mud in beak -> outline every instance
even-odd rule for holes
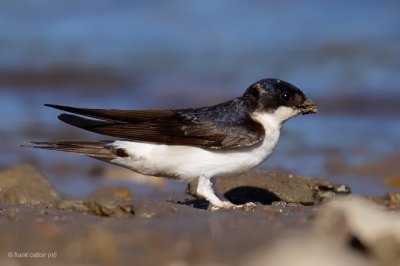
[[[300,113],[304,115],[309,114],[314,114],[318,113],[318,109],[316,104],[310,99],[306,99],[303,104],[302,104],[296,107],[302,112]]]

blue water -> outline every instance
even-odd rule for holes
[[[83,133],[60,123],[56,118],[58,112],[44,107],[43,103],[51,103],[102,108],[177,108],[209,105],[239,96],[249,84],[263,77],[278,77],[291,82],[303,89],[307,95],[321,103],[322,114],[293,119],[286,124],[279,144],[271,158],[260,167],[268,169],[280,168],[291,172],[350,183],[356,192],[378,194],[392,189],[384,186],[381,176],[359,178],[348,173],[332,173],[326,164],[338,156],[344,165],[361,165],[398,154],[400,149],[400,110],[396,101],[400,96],[400,21],[398,1],[253,1],[248,3],[240,1],[110,1],[100,0],[76,1],[20,1],[5,0],[0,2],[0,129],[0,168],[26,162],[36,163],[56,185],[58,189],[67,194],[81,194],[90,191],[87,170],[98,162],[64,155],[20,149],[19,144],[32,140],[53,140],[62,138],[87,139],[102,139],[101,136]],[[74,83],[53,83],[42,76],[28,80],[26,73],[51,73],[55,69],[95,72],[100,68],[123,80],[122,85],[103,85],[79,80]],[[61,162],[80,168],[80,172],[67,173],[73,182],[57,181],[56,172],[50,167]],[[345,99],[356,106],[353,111],[344,111],[339,103],[324,110],[324,104],[333,103],[334,98]],[[368,100],[376,100],[374,107],[357,109],[359,104]],[[85,179],[79,187],[79,179]]]
[[[313,94],[325,94],[324,89],[335,89],[342,91],[361,89],[373,92],[377,90],[397,90],[400,66],[400,19],[398,12],[400,5],[398,1],[272,1],[257,1],[250,3],[238,1],[117,1],[73,1],[62,2],[49,0],[20,2],[5,0],[0,3],[0,68],[47,67],[57,65],[88,66],[103,65],[151,80],[149,85],[158,89],[173,90],[177,82],[182,82],[186,85],[199,82],[206,87],[210,81],[214,83],[229,80],[223,91],[234,84],[235,93],[240,92],[249,82],[265,76],[277,76],[291,81],[307,89]]]

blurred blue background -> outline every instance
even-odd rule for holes
[[[247,86],[261,78],[276,77],[293,83],[319,104],[321,114],[292,119],[286,124],[279,144],[272,156],[259,168],[266,169],[278,169],[349,184],[356,193],[380,194],[397,189],[400,177],[400,97],[400,21],[398,1],[254,1],[246,3],[242,1],[115,1],[96,0],[78,1],[29,0],[20,1],[2,0],[0,4],[0,102],[1,122],[0,168],[23,163],[31,163],[39,167],[59,190],[68,195],[82,195],[107,182],[102,179],[89,177],[94,169],[111,167],[87,158],[66,154],[20,148],[20,144],[30,141],[70,139],[97,140],[105,137],[80,131],[59,122],[56,117],[59,112],[43,107],[44,102],[82,107],[132,109],[163,108],[179,108],[210,105],[241,95]],[[151,190],[142,186],[139,192]]]

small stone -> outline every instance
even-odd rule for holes
[[[392,193],[388,193],[385,198],[386,199],[385,204],[388,207],[392,209],[396,209],[399,210],[400,208],[400,193],[390,192]]]
[[[115,201],[105,200],[64,200],[56,207],[60,210],[67,210],[79,212],[81,213],[107,217],[129,217],[134,215],[134,209],[133,205],[128,203],[124,204]]]

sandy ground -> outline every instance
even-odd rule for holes
[[[188,195],[186,200],[165,199],[159,200],[136,196],[126,188],[122,187],[102,189],[86,199],[62,199],[44,177],[32,166],[24,165],[0,171],[0,265],[7,265],[205,265],[262,265],[263,258],[257,261],[259,250],[275,248],[281,239],[286,239],[301,233],[306,237],[313,234],[316,218],[319,214],[321,204],[339,195],[349,195],[350,189],[346,186],[299,176],[288,175],[280,172],[254,172],[238,177],[217,179],[215,185],[219,193],[236,203],[257,202],[255,206],[247,206],[233,210],[222,210],[212,211],[207,208],[207,202]],[[357,258],[365,253],[365,245],[357,238],[344,241],[343,247]],[[375,198],[374,201],[392,210],[400,210],[399,195],[393,194],[389,197]],[[365,255],[365,262],[371,262],[370,255]],[[191,184],[188,189],[189,194],[196,184]],[[374,265],[393,265],[391,264],[370,264]]]

